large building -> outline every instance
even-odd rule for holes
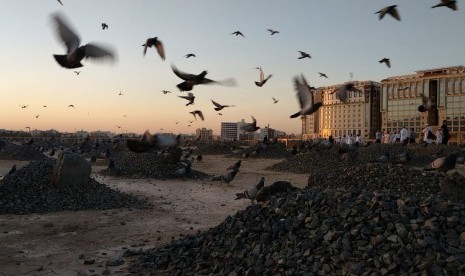
[[[332,92],[342,84],[324,87],[320,87],[315,93],[315,102],[322,101],[323,105],[314,114],[307,116],[302,116],[302,138],[305,140],[320,137],[326,138],[331,135],[334,137],[340,137],[351,134],[356,135],[360,134],[364,139],[373,139],[377,130],[381,128],[380,97],[380,84],[373,81],[352,81],[356,88],[362,92],[349,92],[346,104],[335,98],[336,94]]]
[[[414,128],[418,138],[421,131],[427,122],[435,130],[442,125],[442,121],[446,119],[450,130],[451,137],[449,141],[453,143],[463,143],[465,140],[465,66],[453,66],[448,67],[416,71],[414,74],[390,77],[381,81],[382,91],[381,101],[382,125],[382,129],[392,132],[404,127]],[[429,98],[436,104],[437,108],[433,110],[422,113],[418,111],[418,106],[422,104],[422,97],[423,95]]]
[[[210,129],[203,128],[201,128],[196,129],[196,137],[200,138],[199,139],[199,141],[206,143],[212,143],[213,141],[213,131]]]
[[[226,141],[238,140],[239,138],[239,127],[238,123],[228,122],[222,122],[221,125],[221,140]]]

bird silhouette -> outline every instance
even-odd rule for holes
[[[41,115],[36,115],[35,118],[37,118]]]
[[[204,121],[204,116],[202,112],[203,111],[197,110],[193,111],[188,113],[194,114],[193,115],[195,119],[196,121],[197,119],[197,115],[199,116],[202,121]]]
[[[223,116],[223,114],[222,113],[218,113],[219,116]]]
[[[310,115],[317,111],[322,105],[322,102],[314,102],[314,96],[313,91],[307,82],[303,75],[301,75],[301,80],[297,77],[294,78],[294,86],[296,91],[296,95],[298,100],[300,109],[298,112],[291,115],[290,118],[294,118],[305,115]]]
[[[194,121],[187,121],[192,124]]]
[[[122,127],[117,125],[116,127],[119,129]]]
[[[205,77],[207,73],[207,71],[203,71],[199,74],[198,75],[188,74],[180,71],[173,65],[172,64],[172,69],[175,74],[180,78],[184,80],[184,82],[178,84],[177,86],[180,90],[181,91],[191,91],[195,85],[206,84],[213,84],[213,83],[232,86],[236,84],[234,79],[229,79],[221,82],[212,80]]]
[[[178,96],[178,97],[188,100],[188,104],[187,102],[186,106],[193,104],[194,104],[195,96],[194,97],[193,93],[189,92],[187,96]]]
[[[211,180],[212,181],[220,181],[223,183],[229,184],[235,177],[239,170],[237,169],[233,169],[235,170],[228,170],[224,173],[221,175],[212,177]]]
[[[80,71],[74,71],[75,74],[78,75],[80,74]]]
[[[80,46],[80,39],[78,35],[72,30],[62,17],[61,15],[56,14],[52,16],[55,23],[57,29],[57,33],[59,37],[65,45],[67,49],[67,55],[53,55],[58,64],[65,68],[69,68],[72,69],[82,67],[81,61],[85,58],[95,59],[99,59],[101,60],[105,58],[112,60],[116,59],[115,58],[115,54],[110,50],[95,44],[88,43],[88,44]]]
[[[163,94],[172,93],[170,91],[166,90],[162,90]]]
[[[422,95],[422,105],[418,106],[418,111],[420,112],[424,112],[432,110],[436,108],[436,105],[431,98],[424,95]]]
[[[24,109],[28,107],[28,105],[20,105],[22,109]]]
[[[212,100],[211,101],[215,106],[214,110],[217,111],[219,111],[223,109],[223,108],[230,107],[234,107],[234,105],[223,105],[216,102]]]
[[[158,41],[158,37],[154,37],[152,38],[148,38],[144,44],[142,46],[144,47],[144,51],[143,52],[145,57],[147,50],[147,48],[151,48],[153,46],[155,47],[158,53],[162,60],[165,60],[165,52],[163,44],[159,39]]]
[[[379,13],[379,20],[383,19],[383,17],[387,14],[389,14],[394,18],[400,21],[401,20],[398,12],[396,8],[398,6],[396,5],[391,5],[393,6],[388,6],[374,13],[377,14]]]
[[[71,104],[72,105],[68,105],[68,107],[76,108],[75,107],[75,106]]]
[[[239,35],[245,38],[245,37],[240,31],[236,31],[230,34],[234,35],[239,36]]]
[[[251,115],[252,119],[252,123],[244,123],[241,127],[242,130],[248,132],[253,132],[261,128],[256,126],[257,122],[256,119],[252,116]]]
[[[268,77],[264,78],[264,74],[262,69],[261,67],[257,68],[260,70],[260,80],[259,82],[255,81],[255,84],[260,87],[262,87],[268,80],[268,79],[272,77],[272,74],[268,75]]]
[[[191,53],[188,54],[184,56],[187,58],[194,57],[196,57],[196,55]]]
[[[310,60],[311,56],[311,55],[307,53],[302,51],[298,51],[301,55],[302,56],[298,57],[298,59],[309,58]]]
[[[279,31],[271,29],[268,29],[266,30],[270,32],[270,35],[275,35],[273,34],[279,33]]]
[[[391,66],[390,59],[388,58],[384,58],[378,61],[380,63],[385,63],[388,68],[392,67]]]
[[[274,104],[275,104],[279,102],[279,100],[278,100],[273,97],[272,98]]]
[[[350,91],[362,93],[362,91],[354,87],[356,86],[352,83],[347,83],[341,85],[330,93],[331,94],[336,93],[336,98],[340,100],[341,102],[346,103],[348,99],[348,92],[350,92]]]
[[[328,79],[328,76],[324,73],[319,72],[317,73],[321,76],[319,77],[324,77]]]
[[[102,30],[108,29],[108,25],[106,23],[102,23],[101,26],[102,26]]]
[[[441,7],[447,7],[455,11],[457,10],[457,6],[456,2],[458,1],[450,0],[441,0],[441,3],[438,4],[434,6],[432,6],[432,8]]]
[[[235,200],[244,199],[249,198],[252,202],[253,205],[258,193],[264,186],[265,178],[263,177],[262,176],[258,184],[255,185],[251,188],[241,193],[236,193],[236,197]]]
[[[62,5],[63,7],[63,2],[62,4],[61,0],[56,0]]]
[[[46,106],[48,105],[43,105],[44,108],[48,107]]]
[[[239,160],[237,161],[226,169],[227,170],[235,170],[237,169],[238,171],[241,166],[241,164],[242,160]]]

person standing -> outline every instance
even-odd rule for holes
[[[384,142],[383,140],[384,143],[389,143],[390,141],[391,136],[389,131],[386,131],[383,138]]]
[[[414,128],[411,128],[409,136],[409,143],[415,143],[415,133]]]
[[[447,124],[447,120],[443,120],[443,123],[441,127],[443,136],[442,143],[442,144],[447,145],[448,141],[450,137],[449,129],[448,128]]]
[[[375,135],[376,141],[375,143],[381,143],[382,136],[383,136],[381,131],[379,130],[378,130]]]
[[[437,145],[442,144],[443,140],[443,133],[442,128],[438,128],[435,134],[436,136],[436,143]]]
[[[400,131],[400,142],[403,144],[407,144],[408,142],[408,137],[409,139],[408,132],[408,131],[406,127],[404,126]]]
[[[432,140],[429,133],[431,132],[432,134],[432,127],[427,123],[425,126],[425,127],[422,131],[424,137],[423,140],[425,143],[430,144],[432,143]]]

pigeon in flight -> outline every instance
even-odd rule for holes
[[[156,134],[154,135],[150,134],[148,130],[146,130],[140,139],[130,139],[126,141],[127,146],[131,151],[139,153],[148,151],[152,148],[174,148],[178,146],[180,142],[180,135],[177,136],[161,134]]]
[[[188,113],[194,114],[193,115],[195,119],[196,121],[197,119],[197,115],[199,116],[202,121],[204,121],[204,117],[202,111],[198,110],[193,111]]]
[[[39,118],[40,115],[36,115],[35,118]]]
[[[223,109],[223,108],[230,107],[234,107],[234,105],[222,105],[212,100],[211,101],[215,106],[214,110],[217,111],[219,111]]]
[[[457,10],[457,7],[456,2],[458,1],[450,0],[441,0],[441,3],[438,4],[434,6],[432,6],[432,8],[441,7],[447,7],[455,11]]]
[[[191,91],[195,85],[204,84],[210,84],[214,83],[219,84],[232,86],[236,84],[234,79],[229,79],[221,82],[212,80],[205,77],[208,72],[203,70],[200,74],[196,75],[184,73],[180,71],[173,65],[172,64],[172,69],[175,74],[180,78],[184,80],[184,82],[177,84],[177,86],[180,90],[181,91]]]
[[[20,105],[22,109],[24,109],[28,107],[28,105]]]
[[[300,110],[296,113],[291,115],[290,118],[294,118],[305,115],[310,115],[317,111],[322,105],[322,102],[314,102],[314,96],[313,91],[305,79],[303,75],[301,75],[301,80],[297,77],[294,78],[294,84],[297,98],[299,102]]]
[[[385,63],[388,68],[392,67],[391,66],[390,59],[388,58],[384,58],[378,61],[380,63]]]
[[[353,83],[347,83],[341,85],[333,91],[329,93],[331,94],[336,93],[336,98],[340,100],[341,102],[346,103],[348,99],[348,92],[350,91],[362,93],[362,91],[356,88],[355,87]]]
[[[238,36],[239,35],[245,38],[245,37],[240,31],[236,31],[230,34]]]
[[[252,187],[252,188],[241,193],[236,193],[236,198],[235,200],[243,199],[247,198],[251,200],[253,205],[255,200],[258,193],[258,191],[264,187],[265,178],[263,177],[262,176],[259,182],[259,183]]]
[[[63,2],[62,4],[61,0],[56,0],[62,5],[63,7]]]
[[[171,92],[166,90],[162,90],[163,94],[171,93]]]
[[[385,7],[374,14],[380,14],[379,16],[379,20],[383,19],[383,17],[387,14],[389,14],[394,18],[400,21],[401,20],[399,15],[397,9],[396,10],[397,5],[391,5],[393,6],[389,6]]]
[[[80,74],[80,71],[74,71],[75,74],[78,75]]]
[[[78,35],[72,30],[61,16],[57,14],[53,15],[53,19],[57,28],[57,33],[59,37],[65,45],[67,49],[67,55],[53,55],[58,64],[65,68],[69,68],[72,69],[82,67],[81,61],[85,58],[98,59],[102,59],[107,58],[111,60],[115,59],[115,54],[111,51],[95,44],[88,43],[88,44],[80,46],[81,41]]]
[[[432,162],[426,167],[423,169],[428,171],[433,170],[444,172],[446,172],[455,168],[456,163],[459,156],[459,152],[454,152],[447,155],[436,159]]]
[[[119,129],[122,127],[117,125],[116,127]]]
[[[187,58],[194,57],[196,57],[196,55],[191,53],[188,54],[184,56]]]
[[[75,107],[75,106],[71,104],[72,105],[68,105],[68,107],[76,108]]]
[[[219,116],[223,116],[223,114],[222,113],[218,113]]]
[[[185,99],[189,101],[186,105],[187,106],[193,104],[194,104],[195,96],[194,97],[193,93],[189,92],[187,96],[177,96],[184,99]]]
[[[272,77],[272,74],[268,75],[268,77],[264,78],[264,74],[262,68],[260,67],[257,68],[260,70],[260,80],[259,82],[255,81],[255,84],[260,87],[262,87],[268,80],[268,79]]]
[[[321,76],[319,77],[324,77],[328,79],[328,76],[324,73],[319,72],[317,73]]]
[[[239,170],[237,169],[233,169],[235,170],[227,170],[226,172],[219,176],[215,176],[211,178],[211,181],[220,181],[224,183],[228,184],[234,179],[236,175]]]
[[[275,104],[279,102],[279,100],[278,100],[273,97],[272,98],[274,104]]]
[[[155,47],[158,53],[162,60],[165,60],[165,53],[163,44],[159,39],[158,41],[158,37],[154,37],[152,38],[148,38],[144,44],[142,46],[144,47],[144,51],[143,52],[145,57],[147,50],[147,48],[151,48],[153,46]]]
[[[108,29],[108,25],[106,23],[102,23],[101,26],[102,26],[102,30]]]
[[[125,95],[120,91],[118,95]]]
[[[252,123],[244,123],[241,127],[242,130],[248,132],[253,132],[261,128],[259,127],[257,127],[256,124],[257,123],[255,118],[252,116],[251,115],[252,119]]]
[[[43,105],[44,108],[48,107],[46,106],[48,105]]]
[[[310,60],[311,56],[311,55],[307,53],[302,51],[297,51],[302,55],[297,59],[309,58]]]
[[[435,109],[436,108],[436,104],[432,101],[432,99],[424,95],[422,95],[422,105],[418,106],[418,111],[420,112],[424,112]]]
[[[279,31],[271,29],[267,29],[267,31],[269,31],[271,35],[273,35],[277,33],[279,33]]]

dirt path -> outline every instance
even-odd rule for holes
[[[154,205],[153,209],[130,209],[92,210],[75,212],[61,212],[45,214],[13,215],[0,215],[0,275],[76,275],[79,271],[91,275],[102,274],[106,269],[112,275],[125,274],[127,263],[114,267],[106,267],[106,261],[118,259],[126,249],[152,248],[189,234],[204,230],[219,224],[229,215],[234,215],[237,211],[245,209],[251,202],[247,200],[234,200],[236,192],[241,192],[258,183],[261,176],[265,176],[267,186],[277,180],[290,181],[294,186],[305,187],[309,175],[272,172],[264,169],[281,160],[261,159],[247,159],[242,162],[241,170],[229,186],[207,180],[198,181],[138,179],[103,177],[97,173],[104,166],[93,166],[93,174],[98,181],[121,191],[144,197]],[[204,156],[203,162],[194,162],[192,168],[212,175],[221,173],[237,160],[215,156]],[[1,160],[0,165],[0,174],[6,173],[14,163],[21,167],[28,162]],[[85,266],[84,260],[96,262]]]

